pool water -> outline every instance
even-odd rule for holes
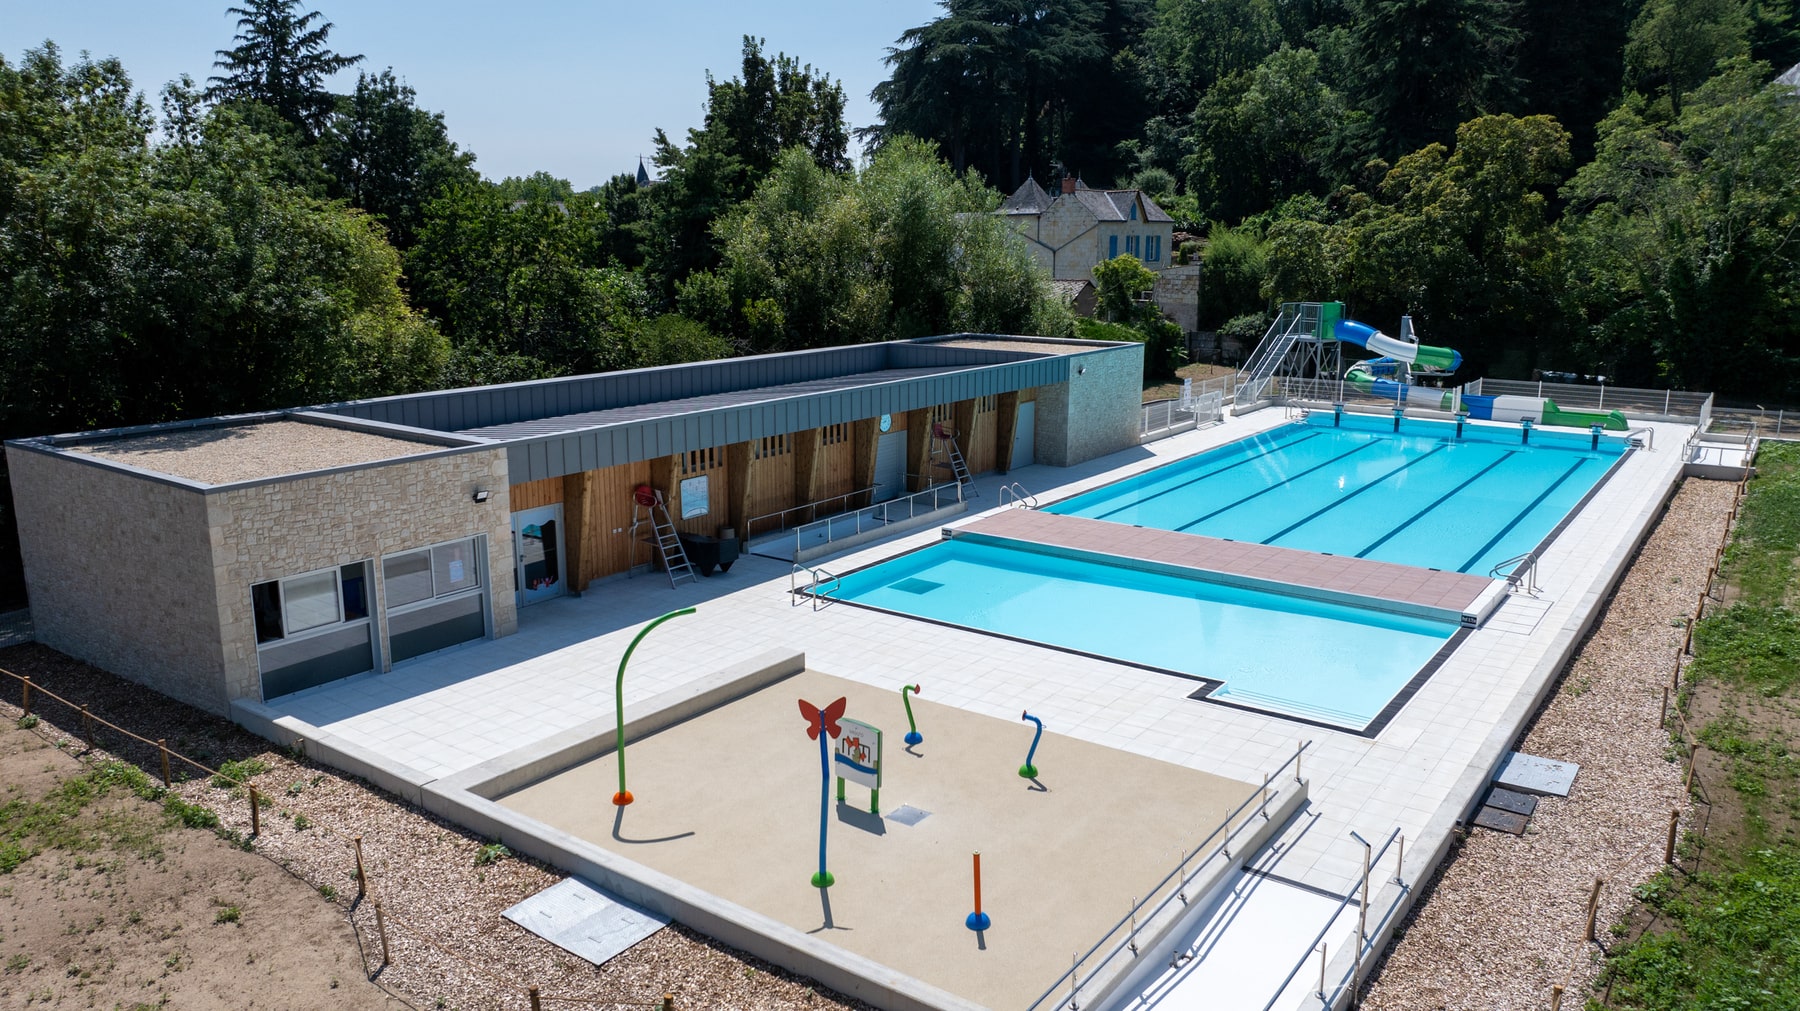
[[[1528,444],[1518,428],[1447,423],[1404,421],[1396,434],[1391,420],[1344,415],[1339,428],[1330,414],[1316,414],[1303,423],[1290,424],[1045,507],[1047,512],[1487,576],[1496,564],[1533,550],[1606,475],[1625,450],[1623,439],[1566,433],[1532,430]]]
[[[1459,629],[1454,615],[1440,620],[1233,586],[1184,575],[1124,567],[1086,556],[961,536],[846,575],[835,597],[867,606],[1219,681],[1210,697],[1358,730],[1365,729]]]

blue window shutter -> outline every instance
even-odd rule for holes
[[[1118,257],[1118,235],[1109,236],[1109,246],[1108,259]]]

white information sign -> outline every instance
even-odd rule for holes
[[[870,725],[850,718],[841,718],[839,722],[842,729],[836,743],[835,772],[839,778],[875,790],[881,786],[881,730]]]

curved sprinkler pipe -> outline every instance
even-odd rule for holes
[[[909,726],[909,731],[904,737],[904,742],[909,746],[916,745],[922,743],[923,737],[917,730],[913,712],[910,705],[909,692],[916,694],[921,690],[919,684],[903,685],[901,692],[904,706]]]
[[[830,804],[829,791],[830,781],[829,736],[825,715],[822,710],[818,718],[821,770],[821,807],[819,845],[819,869],[810,882],[816,888],[830,888],[835,882],[834,876],[827,869],[826,853],[828,818]]]
[[[623,682],[627,664],[638,645],[651,630],[672,618],[695,613],[696,608],[688,607],[667,613],[651,621],[634,638],[622,657],[618,668],[615,687],[616,731],[616,745],[618,772],[618,791],[611,800],[614,805],[621,807],[631,804],[635,798],[626,788],[626,769],[625,760],[626,738],[624,726]]]
[[[1019,776],[1026,778],[1035,778],[1038,774],[1038,770],[1033,763],[1036,749],[1043,733],[1043,722],[1037,717],[1033,716],[1027,711],[1022,711],[1021,719],[1036,724],[1036,730],[1024,765],[1019,768]]]

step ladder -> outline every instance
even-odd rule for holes
[[[633,499],[633,517],[630,534],[634,542],[640,538],[639,531],[647,526],[651,532],[641,537],[643,541],[653,545],[673,588],[681,578],[697,581],[698,577],[687,555],[659,491],[649,504]]]
[[[933,423],[931,427],[931,461],[935,470],[949,469],[958,484],[967,488],[967,497],[978,497],[972,483],[972,476],[956,442],[954,431],[942,423]]]

